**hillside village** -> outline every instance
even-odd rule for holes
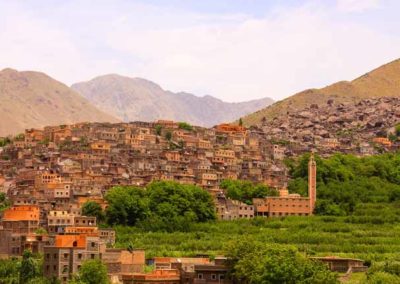
[[[109,275],[126,283],[137,283],[137,278],[150,279],[183,279],[182,267],[177,270],[156,270],[149,274],[144,274],[145,252],[139,249],[135,250],[114,249],[115,233],[112,229],[99,228],[95,217],[82,215],[81,209],[84,203],[90,200],[100,204],[103,209],[108,207],[103,195],[113,186],[126,185],[145,186],[154,180],[171,181],[186,184],[195,184],[208,191],[214,197],[217,219],[226,220],[263,216],[268,217],[294,215],[311,215],[316,201],[316,165],[312,159],[309,165],[309,188],[308,197],[302,197],[297,194],[290,194],[286,188],[289,177],[284,162],[286,155],[296,155],[313,150],[312,143],[275,144],[269,136],[271,132],[263,132],[256,129],[247,129],[238,125],[222,124],[209,129],[171,121],[159,121],[152,123],[139,122],[114,124],[106,123],[84,123],[46,127],[42,129],[30,129],[10,140],[4,139],[9,143],[0,149],[0,190],[7,194],[12,206],[3,213],[0,232],[0,255],[20,256],[26,248],[36,253],[44,253],[44,272],[47,277],[56,277],[65,282],[76,272],[85,259],[100,258],[107,265]],[[264,184],[277,191],[278,196],[256,198],[249,204],[227,198],[223,189],[219,186],[222,181],[238,179]],[[206,258],[185,259],[192,267],[190,279],[197,278],[202,268],[201,277],[217,277],[212,271],[217,270],[219,280],[225,279],[226,269],[223,258],[211,262]],[[155,266],[176,268],[176,260],[155,258]],[[332,143],[316,149],[322,153],[337,150],[337,145]],[[308,118],[303,112],[299,117]],[[205,282],[181,282],[186,283],[209,283]],[[360,155],[370,153],[359,151]],[[312,107],[309,112],[317,109]]]

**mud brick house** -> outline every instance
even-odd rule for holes
[[[241,218],[248,219],[254,218],[255,214],[255,209],[254,205],[249,205],[239,201],[227,199],[223,194],[224,193],[218,192],[216,199],[216,214],[219,220],[233,220]]]
[[[165,270],[156,270],[150,273],[140,273],[122,274],[122,284],[142,284],[146,283],[161,284],[180,284],[180,275],[178,270],[174,269],[169,269]]]
[[[39,227],[39,222],[40,214],[39,207],[30,205],[22,206],[14,206],[10,208],[5,210],[2,217],[1,224],[4,229],[10,230],[14,233],[21,234],[30,234],[35,232]]]
[[[363,272],[367,270],[369,268],[364,265],[364,261],[360,259],[347,258],[343,258],[334,256],[329,256],[325,257],[309,257],[312,259],[320,261],[328,266],[331,271],[343,273],[350,271],[348,270],[351,269],[353,273],[354,272]]]
[[[107,248],[101,256],[101,260],[106,264],[108,273],[116,275],[122,275],[125,273],[141,273],[144,271],[145,261],[145,254],[144,250],[140,249],[135,249],[131,251],[119,249],[109,249]]]
[[[226,265],[226,257],[216,257],[213,263],[207,264],[195,264],[194,269],[193,278],[189,277],[189,281],[182,283],[199,284],[207,284],[216,283],[229,284],[233,283],[231,279],[229,279],[228,272],[228,268]],[[184,278],[187,274],[183,274]]]
[[[38,252],[43,243],[43,239],[41,235],[34,233],[38,230],[40,217],[39,207],[32,205],[25,205],[21,206],[14,206],[4,211],[1,222],[0,233],[0,254],[11,255],[20,255],[25,248],[30,248],[34,251]]]
[[[78,271],[83,262],[88,259],[99,259],[101,252],[105,252],[105,245],[100,242],[98,236],[84,235],[57,235],[53,245],[44,247],[44,262],[43,267],[44,275],[50,278],[55,276],[64,283],[75,273]]]
[[[276,197],[273,196],[264,198],[263,199],[257,198],[253,199],[253,203],[255,207],[256,215],[259,216],[265,216],[272,217],[294,215],[303,216],[307,216],[312,215],[314,210],[316,199],[316,164],[313,153],[309,159],[308,168],[308,197],[302,197],[297,194],[289,194],[286,188],[279,190],[280,195]]]
[[[9,256],[19,256],[27,249],[31,250],[34,253],[39,253],[43,252],[43,247],[47,244],[49,239],[47,235],[33,233],[31,234],[23,234],[13,233],[12,230],[4,229],[0,229],[0,240],[1,238],[0,247],[0,256],[8,257]]]

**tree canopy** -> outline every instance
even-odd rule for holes
[[[317,196],[316,213],[327,215],[345,215],[353,213],[355,209],[359,204],[366,203],[390,203],[400,201],[400,154],[396,153],[394,154],[386,154],[360,158],[352,155],[337,154],[325,159],[316,156],[317,168]],[[309,155],[304,155],[296,161],[288,161],[288,165],[290,170],[290,174],[293,178],[289,184],[289,191],[307,195],[307,175]]]
[[[162,230],[166,231],[183,230],[187,230],[191,223],[196,222],[203,222],[216,219],[215,208],[212,198],[208,192],[194,185],[186,185],[173,182],[152,182],[146,188],[130,187],[114,187],[105,195],[109,205],[106,211],[106,216],[108,223],[112,224],[131,225],[137,225],[149,230]]]
[[[105,265],[99,260],[86,260],[82,265],[79,270],[78,274],[74,276],[73,280],[69,283],[84,284],[108,284],[109,282],[107,274],[107,269]]]
[[[118,186],[109,190],[105,196],[105,198],[108,202],[108,206],[106,210],[106,218],[108,223],[112,225],[117,224],[134,226],[138,220],[141,220],[147,217],[149,211],[148,200],[145,190],[137,187],[131,186]]]
[[[104,213],[101,206],[97,203],[93,201],[88,201],[84,203],[82,207],[82,215],[87,216],[92,216],[96,217],[96,221],[99,222],[100,222],[104,221],[105,217]]]
[[[191,131],[193,130],[193,126],[186,122],[179,122],[178,125],[179,128],[184,130]]]
[[[336,274],[331,272],[325,265],[319,262],[308,259],[295,248],[290,246],[274,244],[270,244],[266,245],[260,242],[255,241],[247,237],[230,244],[226,247],[231,276],[241,283],[255,284],[264,283],[288,283],[286,284],[305,283],[328,284],[339,283]]]
[[[251,205],[253,201],[252,198],[262,198],[268,196],[275,196],[279,194],[276,190],[272,189],[267,186],[263,184],[255,184],[249,181],[239,180],[223,180],[220,185],[221,189],[225,189],[227,197],[231,199],[240,201],[245,203]]]

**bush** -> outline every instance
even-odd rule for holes
[[[191,131],[193,130],[193,126],[185,122],[179,122],[178,126],[179,128],[184,130]]]

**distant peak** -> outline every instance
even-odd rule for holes
[[[143,78],[135,77],[130,77],[114,73],[110,73],[110,74],[101,75],[94,78],[85,82],[79,82],[72,85],[73,86],[75,86],[79,84],[91,83],[95,83],[100,82],[104,84],[105,83],[115,82],[119,84],[129,83],[129,82],[137,84],[145,85],[156,89],[162,89],[160,86],[152,81]]]
[[[1,73],[18,73],[18,71],[14,69],[10,68],[6,68],[2,70],[1,69]]]

